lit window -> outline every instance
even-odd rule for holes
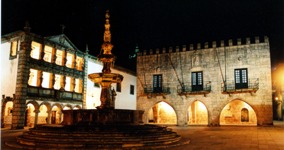
[[[14,42],[11,42],[10,56],[10,58],[15,58],[17,54],[17,50],[18,42],[16,41],[12,41]]]
[[[31,44],[32,49],[30,55],[32,58],[36,59],[40,59],[41,47],[43,46],[41,44],[36,42],[32,41],[32,46]]]
[[[75,67],[74,66],[74,54],[68,53],[67,52],[67,56],[66,59],[67,57],[66,67],[71,68]]]
[[[74,87],[74,79],[70,77],[66,77],[65,82],[66,83],[65,86],[65,90],[68,91],[73,91]]]
[[[55,63],[58,65],[61,65],[61,67],[64,63],[65,56],[65,52],[62,50],[56,50],[56,59]]]
[[[30,69],[29,77],[28,84],[28,85],[33,86],[39,86],[40,71],[34,69]]]
[[[130,85],[130,94],[133,95],[134,95],[134,85]]]
[[[76,69],[82,71],[83,69],[84,61],[82,57],[77,56],[76,59]]]
[[[82,80],[80,79],[75,79],[75,90],[74,91],[78,93],[82,93]]]
[[[53,48],[49,46],[45,46],[44,49],[44,58],[43,56],[44,61],[49,62],[51,63],[53,58],[54,52],[53,53],[54,49]]]
[[[53,78],[52,73],[44,72],[42,74],[42,87],[45,88],[51,88],[52,86],[52,76]]]
[[[55,77],[55,82],[53,87],[55,87],[53,88],[58,90],[62,88],[63,87],[64,79],[63,81],[63,76],[61,75],[56,74]]]

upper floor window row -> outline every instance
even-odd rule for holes
[[[82,93],[83,85],[83,80],[67,76],[65,76],[58,74],[54,74],[49,72],[45,72],[40,70],[32,69],[30,69],[28,84],[30,86],[46,88],[52,89],[69,91],[71,92]]]
[[[41,59],[42,59],[47,62],[52,63],[54,63],[61,66],[65,66],[64,65],[69,68],[75,68],[78,70],[82,71],[83,69],[84,61],[83,57],[78,56],[72,53],[69,53],[63,50],[53,48],[53,47],[45,45],[43,49],[42,46],[42,44],[32,41],[31,49],[32,48],[30,55],[32,58],[40,60]]]

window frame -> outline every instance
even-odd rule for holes
[[[235,85],[235,89],[243,89],[248,88],[248,69],[246,68],[237,68],[239,69],[234,69],[234,75]]]
[[[130,94],[133,95],[134,95],[134,91],[135,89],[134,85],[130,85]]]
[[[203,71],[198,71],[194,72],[191,72],[191,85],[192,91],[202,91],[203,89],[203,81],[204,83],[203,76]]]
[[[162,74],[154,74],[153,77],[153,92],[156,93],[161,93],[163,90],[162,86],[163,84],[163,78]]]

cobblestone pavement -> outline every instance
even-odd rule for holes
[[[248,126],[244,127],[240,126],[228,126],[216,127],[194,126],[182,127],[172,126],[168,127],[175,131],[182,136],[182,141],[186,141],[190,140],[190,143],[175,147],[169,148],[167,150],[284,150],[284,122],[274,122],[274,126]],[[1,150],[15,150],[9,147],[3,143],[8,142],[16,141],[16,137],[22,134],[22,132],[28,130],[28,128],[21,130],[12,130],[8,128],[1,128]]]

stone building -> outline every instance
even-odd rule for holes
[[[1,109],[1,126],[10,125],[12,129],[21,129],[25,126],[34,126],[38,124],[60,124],[63,118],[61,110],[72,109],[96,109],[100,104],[100,93],[101,89],[99,85],[95,85],[87,78],[88,74],[102,71],[102,65],[98,58],[88,54],[88,48],[82,52],[68,39],[66,35],[62,34],[56,36],[44,37],[31,33],[29,27],[25,27],[25,31],[18,31],[2,36],[1,41],[0,62],[1,74],[0,95],[2,96]],[[113,96],[117,95],[115,99],[115,109],[136,109],[136,78],[135,74],[123,68],[116,67],[112,70],[121,74],[127,78],[121,85],[112,85]]]
[[[191,44],[180,47],[179,46],[146,51],[138,54],[137,61],[137,109],[145,110],[143,118],[144,123],[175,124],[180,126],[187,125],[257,125],[272,124],[272,94],[271,75],[270,52],[268,37],[260,38],[256,36],[253,41],[250,38],[233,40],[208,43],[195,45]]]

